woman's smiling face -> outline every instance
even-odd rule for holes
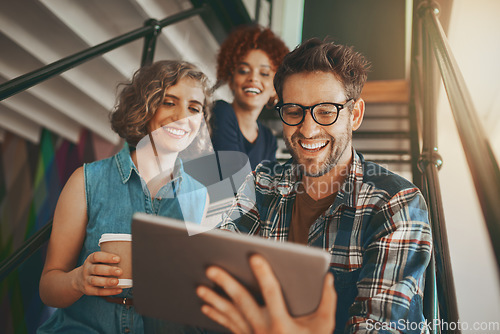
[[[262,50],[255,49],[250,51],[245,55],[236,68],[230,83],[230,87],[234,95],[235,103],[246,109],[252,109],[256,108],[260,110],[269,100],[275,93],[273,84],[273,80],[275,72],[271,61],[268,55]]]
[[[164,100],[148,124],[148,129],[153,138],[158,154],[175,152],[179,152],[187,148],[191,143],[198,132],[203,118],[203,109],[205,97],[202,87],[198,81],[190,78],[182,78],[177,83],[166,90]]]

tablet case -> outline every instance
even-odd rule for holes
[[[202,284],[213,288],[215,286],[206,278],[205,269],[210,265],[217,265],[227,270],[252,292],[258,301],[262,302],[257,283],[248,264],[248,259],[251,254],[257,253],[263,255],[270,263],[280,283],[290,313],[295,316],[305,315],[314,311],[319,304],[324,280],[330,262],[330,254],[322,249],[312,248],[292,243],[271,241],[257,236],[250,236],[216,229],[189,236],[186,227],[188,223],[169,218],[138,213],[133,216],[132,228],[133,294],[136,311],[146,316],[218,331],[226,331],[223,327],[209,319],[201,311],[202,302],[196,294],[195,290],[198,285]],[[189,232],[194,230],[198,227],[189,225]]]

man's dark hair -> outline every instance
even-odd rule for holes
[[[317,38],[313,38],[306,41],[297,47],[291,52],[285,56],[274,77],[274,86],[277,94],[280,101],[283,101],[283,85],[287,77],[293,74],[304,72],[325,72],[334,74],[337,79],[343,84],[347,100],[352,99],[358,100],[367,78],[367,73],[369,69],[369,63],[364,56],[357,52],[351,47],[321,40]]]

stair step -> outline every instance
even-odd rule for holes
[[[411,160],[407,160],[403,159],[404,160],[394,159],[368,159],[366,160],[371,161],[381,165],[388,164],[411,164]]]
[[[384,115],[370,114],[366,114],[363,116],[363,120],[372,119],[378,119],[376,120],[383,119],[401,119],[405,120],[409,119],[409,116],[407,115],[403,115],[399,114],[395,115]]]
[[[393,138],[406,139],[410,137],[409,132],[407,131],[357,131],[353,133],[353,138],[378,138],[376,139],[385,138]]]
[[[368,155],[409,155],[411,154],[409,150],[399,149],[365,149],[361,150],[358,150],[360,153]]]

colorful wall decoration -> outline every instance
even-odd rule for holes
[[[81,133],[79,143],[75,144],[56,136],[47,130],[43,130],[38,145],[7,132],[0,146],[0,263],[12,255],[26,240],[47,223],[51,221],[60,192],[73,171],[84,163],[106,158],[117,152],[122,146],[111,144],[86,129]],[[5,279],[0,284],[0,333],[35,333],[40,324],[44,322],[53,310],[42,303],[39,296],[38,287],[40,276],[43,266],[46,249],[46,245],[23,263]]]

